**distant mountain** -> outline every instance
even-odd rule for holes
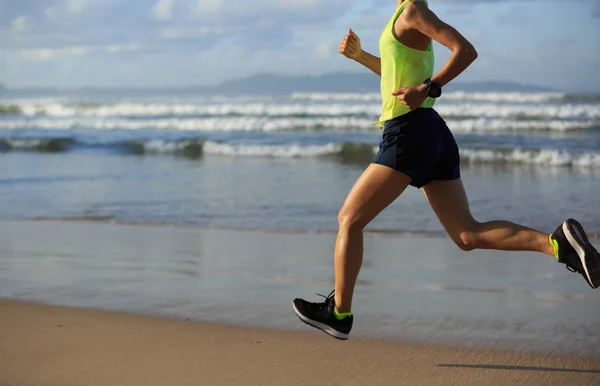
[[[17,89],[6,88],[0,82],[0,93],[13,96],[44,95],[119,95],[123,93],[130,95],[166,94],[173,93],[180,95],[204,93],[210,94],[233,95],[247,94],[279,95],[297,92],[354,92],[358,93],[371,92],[379,92],[379,86],[380,78],[368,71],[358,73],[336,73],[317,76],[302,75],[298,76],[279,75],[265,73],[223,82],[215,86],[207,87],[200,86],[180,87],[149,87],[139,88],[125,87],[121,88],[107,87],[88,87],[72,88],[50,87],[37,87]],[[526,85],[510,82],[472,82],[468,83],[457,81],[445,86],[445,90],[477,92],[561,92],[559,90],[531,85]]]
[[[466,82],[462,83],[458,82],[449,84],[446,88],[458,91],[483,92],[562,92],[562,90],[549,87],[545,87],[528,84],[523,84],[512,82],[500,82],[489,81],[485,82]]]
[[[259,74],[244,78],[227,81],[220,84],[214,87],[210,91],[222,93],[228,93],[232,92],[243,93],[278,94],[286,94],[292,92],[368,92],[377,91],[379,87],[379,77],[374,74],[366,73],[362,74],[352,73],[340,73],[317,76],[289,76],[270,74]]]
[[[229,94],[229,93],[278,94],[286,94],[292,92],[378,92],[380,77],[366,71],[365,73],[340,73],[317,76],[289,76],[270,74],[260,74],[224,82],[216,86],[207,89],[205,91]],[[449,84],[445,89],[456,91],[483,92],[555,92],[560,91],[552,88],[508,82],[490,82],[458,82]]]

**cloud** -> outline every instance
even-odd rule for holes
[[[190,39],[201,38],[209,36],[216,36],[225,34],[225,29],[217,27],[168,27],[160,30],[159,35],[162,39]]]
[[[71,47],[110,46],[130,46],[134,44],[140,47],[152,45],[158,41],[156,37],[157,29],[156,23],[148,18],[148,3],[144,0],[134,0],[123,2],[116,0],[0,0],[0,8],[3,12],[0,16],[0,50],[7,51],[31,50],[25,56],[29,58],[41,58],[45,59],[59,55],[37,50],[57,50]],[[11,18],[4,22],[7,27],[2,29],[2,17],[6,18],[8,14]],[[130,51],[120,49],[121,53]]]
[[[23,59],[34,61],[41,61],[53,59],[56,55],[56,51],[51,49],[30,49],[26,50],[21,50],[20,54]]]
[[[43,15],[46,20],[52,23],[62,23],[66,17],[70,18],[81,15],[84,11],[90,5],[89,0],[61,0],[61,2],[51,1],[40,4],[44,6],[42,12]]]
[[[81,13],[88,4],[88,0],[67,0],[65,6],[66,11],[68,14],[75,15]]]
[[[159,0],[154,6],[151,10],[151,15],[155,20],[165,21],[172,20],[173,16],[173,9],[175,4],[175,0]]]
[[[104,50],[105,52],[112,53],[116,53],[132,51],[138,51],[140,50],[140,46],[136,44],[128,44],[120,45],[116,44],[118,45],[111,45],[103,47],[100,47],[100,50]]]
[[[37,48],[17,50],[16,51],[21,58],[30,61],[46,61],[56,59],[60,57],[71,56],[82,56],[96,52],[100,52],[112,54],[130,51],[136,51],[140,50],[140,46],[133,44],[128,44],[120,45],[116,45],[80,46],[71,46],[60,48]],[[9,51],[0,51],[1,54],[6,55],[10,53]]]
[[[11,32],[18,34],[29,32],[32,28],[31,24],[26,16],[20,16],[12,20],[11,25],[11,29],[10,27]]]
[[[459,6],[448,8],[446,11],[446,15],[451,16],[456,16],[461,15],[459,16],[468,15],[473,12],[473,8],[466,5],[459,5]]]
[[[335,17],[340,17],[355,4],[355,0],[330,0],[326,1],[310,0],[247,0],[243,1],[235,0],[194,0],[193,4],[194,16],[200,20],[215,19],[221,22],[237,22],[243,20],[251,24],[257,20],[272,19],[284,22],[280,26],[313,20],[330,21]]]
[[[576,49],[577,40],[571,36],[562,34],[562,35],[553,36],[552,39],[544,39],[539,42],[540,46],[551,52],[557,52],[564,53],[565,50]]]
[[[379,34],[393,11],[395,2],[389,0],[85,0],[0,0],[0,77],[24,84],[28,82],[138,84],[146,82],[166,84],[188,82],[191,76],[200,84],[225,79],[233,73],[240,76],[259,71],[284,71],[303,74],[356,69],[355,63],[343,60],[337,53],[337,45],[348,27],[353,27],[362,39],[363,47],[376,54]],[[561,36],[578,36],[574,26],[565,19],[600,17],[600,1],[586,0],[585,6],[571,7],[557,0],[430,0],[431,7],[442,16],[451,15],[456,27],[477,44],[482,55],[478,63],[487,71],[479,70],[482,77],[498,75],[519,77],[520,72],[507,70],[504,63],[486,58],[484,47],[504,52],[515,63],[525,67],[526,59],[518,55],[529,50],[544,58],[557,49],[540,47],[541,40],[556,41]],[[524,27],[502,28],[501,23],[522,23],[527,15],[523,11],[531,15],[544,14],[544,18],[531,17],[527,21],[531,33],[520,35]],[[583,42],[593,42],[594,23],[588,23]],[[574,63],[582,56],[574,49]],[[572,64],[573,71],[578,71],[582,64]],[[556,30],[544,28],[550,23],[557,26]],[[439,50],[441,64],[446,50]],[[575,0],[573,5],[582,5],[584,0]],[[555,10],[545,14],[545,9]]]
[[[195,15],[201,18],[209,17],[216,14],[223,9],[224,0],[196,0],[193,7]]]
[[[502,25],[521,26],[526,25],[530,22],[531,18],[526,8],[522,6],[516,6],[511,9],[507,12],[501,15],[497,18],[498,24]]]
[[[53,22],[57,22],[59,17],[56,9],[52,7],[46,7],[44,10],[44,14],[46,19],[49,21]]]
[[[464,34],[469,40],[476,41],[480,41],[484,39],[486,35],[484,30],[480,28],[476,27],[472,27],[474,28],[465,29]]]
[[[332,59],[335,48],[333,41],[329,40],[327,40],[322,42],[317,45],[317,54],[319,58],[329,60],[327,59]]]

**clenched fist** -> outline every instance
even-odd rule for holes
[[[423,87],[406,87],[398,90],[392,93],[392,95],[396,96],[400,101],[412,110],[416,109],[423,104],[427,97],[427,93]]]
[[[350,28],[347,35],[341,40],[338,51],[343,55],[351,59],[357,59],[362,52],[360,39]]]

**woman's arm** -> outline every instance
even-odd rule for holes
[[[360,39],[350,28],[347,35],[342,40],[339,47],[339,52],[343,55],[358,62],[366,67],[376,74],[381,76],[381,63],[380,58],[373,55],[363,50],[362,51]]]
[[[454,79],[470,66],[474,62],[478,55],[472,44],[454,28],[439,19],[427,6],[423,1],[414,1],[406,6],[404,21],[408,27],[416,30],[445,46],[452,51],[451,56],[443,66],[430,80],[442,87]],[[412,110],[420,106],[427,98],[427,89],[425,85],[421,85],[416,87],[407,87],[396,91],[392,94],[395,96]]]
[[[440,20],[434,12],[429,9],[425,3],[418,1],[408,5],[406,11],[406,19],[409,28],[413,28],[448,48],[452,52],[451,56],[441,69],[430,79],[441,86],[448,84],[465,70],[474,62],[478,55],[475,49],[471,43],[453,27]]]
[[[360,54],[355,60],[369,69],[377,75],[381,76],[381,62],[380,58],[373,55],[365,51],[361,50]]]

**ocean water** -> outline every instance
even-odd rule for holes
[[[294,93],[280,96],[216,96],[195,94],[106,92],[90,94],[32,95],[5,93],[0,100],[0,219],[55,218],[83,218],[138,222],[181,223],[223,228],[310,231],[333,231],[336,227],[336,215],[348,191],[375,154],[382,133],[374,124],[380,111],[379,94]],[[462,172],[475,216],[482,221],[501,217],[551,232],[568,215],[578,218],[591,234],[600,234],[600,96],[557,93],[481,93],[449,92],[435,105],[455,135],[461,151]],[[410,189],[369,226],[369,230],[387,232],[443,232],[419,190]]]
[[[327,293],[333,286],[332,258],[338,211],[350,189],[374,156],[382,132],[373,124],[379,114],[378,94],[297,93],[281,96],[211,96],[194,94],[98,92],[91,94],[64,93],[60,95],[3,94],[0,99],[0,296],[46,303],[120,310],[272,328],[306,330],[291,311],[291,300],[298,296],[317,301],[314,292]],[[551,258],[533,253],[483,251],[466,254],[451,244],[420,190],[410,188],[367,227],[365,262],[356,288],[356,337],[399,337],[434,343],[460,344],[599,356],[598,293]],[[507,219],[551,233],[566,217],[577,217],[599,247],[600,225],[600,97],[554,93],[448,93],[435,106],[451,128],[461,149],[462,175],[474,216],[480,220]],[[136,226],[112,226],[105,222],[140,223]],[[76,219],[87,221],[30,221]]]

